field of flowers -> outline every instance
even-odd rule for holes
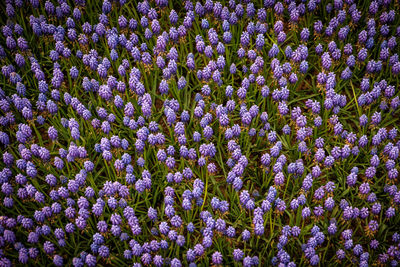
[[[123,0],[2,0],[0,9],[0,266],[164,266],[350,266],[397,266],[400,262],[400,188],[399,184],[400,114],[400,4],[398,0],[357,1],[232,0],[227,1]]]

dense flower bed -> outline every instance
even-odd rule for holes
[[[400,6],[397,0],[356,1],[352,0],[265,1],[236,0],[224,1],[208,0],[199,2],[163,0],[126,1],[42,0],[6,0],[1,2],[0,73],[0,267],[23,264],[42,266],[168,265],[175,266],[241,265],[248,266],[361,265],[397,265],[400,258],[399,116],[400,112],[399,79]]]

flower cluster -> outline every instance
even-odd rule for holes
[[[136,1],[118,0],[87,1],[83,0],[4,0],[0,32],[0,267],[27,264],[64,266],[209,266],[235,265],[252,266],[384,265],[397,266],[400,261],[400,154],[400,110],[399,75],[400,10],[398,0],[353,1],[233,0]]]

